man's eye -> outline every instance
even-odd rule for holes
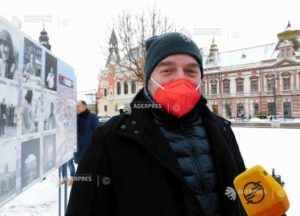
[[[167,72],[165,73],[171,72],[175,71],[173,70],[175,69],[169,68],[167,69],[163,69],[162,72]]]
[[[191,74],[196,74],[197,72],[197,71],[192,69],[188,69],[185,71]]]

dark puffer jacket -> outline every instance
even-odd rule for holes
[[[205,216],[204,212],[196,198],[196,194],[187,184],[172,148],[154,121],[152,112],[144,106],[147,102],[142,89],[132,102],[132,114],[114,117],[96,130],[91,141],[80,162],[77,170],[78,180],[74,182],[71,193],[66,216],[170,216]],[[231,200],[225,195],[226,187],[233,187],[233,179],[246,169],[229,122],[215,115],[206,106],[203,98],[194,109],[200,109],[200,114],[209,139],[217,175],[217,192],[220,199],[220,216],[241,216],[244,212],[239,200]],[[180,121],[169,119],[173,125],[180,125]]]
[[[159,127],[163,134],[170,144],[171,147],[174,152],[183,175],[189,187],[195,192],[197,199],[206,215],[218,215],[219,207],[219,198],[217,192],[217,180],[214,162],[210,144],[206,131],[203,125],[202,119],[199,114],[199,110],[194,110],[194,115],[190,115],[191,117],[177,127],[164,121],[162,117],[153,112],[155,117],[154,120]]]

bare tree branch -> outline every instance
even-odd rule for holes
[[[166,16],[162,16],[160,10],[157,9],[155,5],[147,12],[143,11],[135,15],[131,15],[128,11],[124,11],[118,16],[117,20],[114,24],[119,44],[119,49],[121,58],[121,62],[119,64],[121,69],[120,71],[127,79],[132,78],[138,81],[143,81],[143,71],[146,51],[145,48],[145,42],[147,38],[160,34],[176,30],[175,29],[174,24],[170,22],[170,19]]]

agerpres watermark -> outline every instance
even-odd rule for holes
[[[225,191],[225,194],[230,200],[235,201],[236,199],[237,194],[236,193],[234,189],[234,188],[228,186]]]

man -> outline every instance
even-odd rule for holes
[[[80,160],[85,149],[89,143],[90,140],[94,131],[99,125],[99,121],[97,116],[93,112],[92,114],[88,108],[87,110],[87,105],[85,101],[81,100],[82,101],[78,101],[76,106],[77,112],[77,151],[75,155],[75,163],[79,163]]]
[[[87,105],[85,101],[82,100],[77,102],[76,106],[77,112],[77,151],[74,155],[74,160],[77,164],[80,162],[82,155],[89,143],[93,133],[95,129],[99,126],[99,122],[98,118],[95,114],[90,112],[91,111],[87,109]],[[73,162],[73,158],[67,162],[70,172],[71,177],[75,177],[75,170]],[[66,174],[62,171],[63,180],[67,179],[66,178]],[[74,178],[70,178],[72,179],[67,183],[72,184]]]
[[[66,216],[79,215],[83,216],[92,215],[161,216],[217,216],[237,216],[244,215],[242,207],[238,199],[232,200],[225,195],[226,188],[233,187],[233,179],[246,169],[229,122],[211,112],[206,105],[206,100],[201,93],[200,86],[203,75],[202,59],[198,46],[190,39],[181,33],[168,33],[153,37],[146,41],[146,55],[144,71],[144,89],[139,92],[131,103],[130,115],[120,115],[111,119],[96,131],[93,136],[92,141],[81,160],[77,174],[84,180],[74,183]]]

